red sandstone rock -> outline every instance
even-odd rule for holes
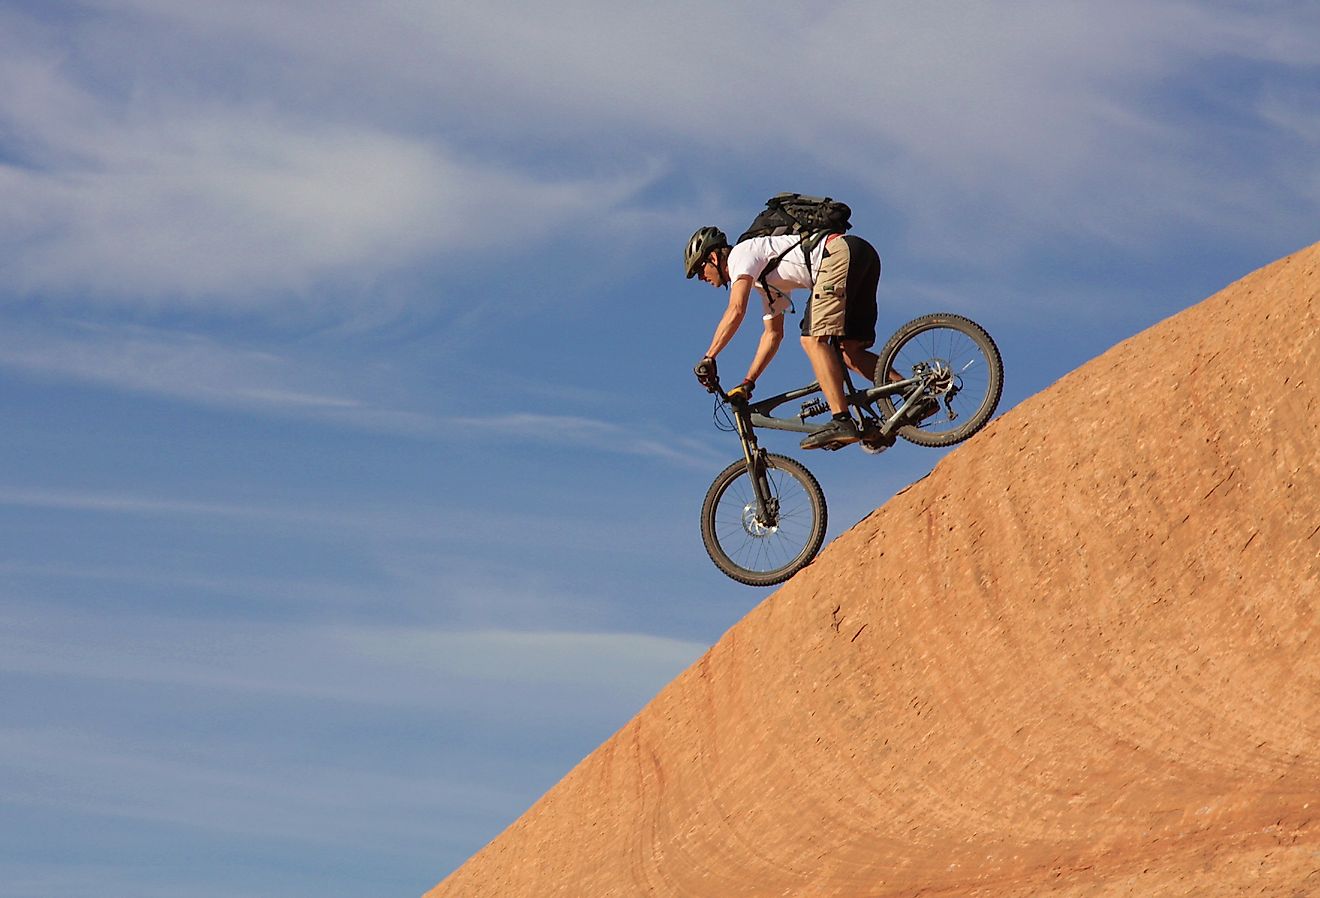
[[[1201,304],[1121,344],[1012,410],[826,549],[815,563],[762,603],[507,830],[430,893],[431,898],[846,896],[1320,896],[1320,475],[1316,450],[1320,426],[1320,248],[1319,244],[1254,273]]]

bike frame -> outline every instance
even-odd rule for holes
[[[866,412],[870,412],[870,417],[879,423],[879,434],[889,437],[902,426],[909,408],[926,394],[924,378],[907,378],[864,390],[857,390],[845,367],[843,378],[845,400],[850,409],[858,409],[859,424],[866,424]],[[823,398],[813,403],[803,403],[804,407],[797,417],[777,417],[771,413],[784,404],[818,394],[821,390],[820,383],[810,383],[803,387],[749,403],[731,403],[738,426],[738,436],[755,446],[754,428],[766,428],[778,431],[813,432],[819,425],[807,423],[807,419],[830,411]],[[887,420],[883,420],[872,405],[878,397],[900,394],[909,390],[913,391]],[[722,399],[729,399],[724,390],[717,390]]]
[[[740,409],[735,408],[735,416],[741,410],[747,415],[749,428],[757,427],[805,433],[815,431],[818,425],[806,423],[806,419],[827,412],[829,407],[821,401],[819,406],[799,414],[796,419],[775,416],[771,413],[781,405],[822,392],[818,382],[745,405]],[[850,409],[858,409],[858,415],[864,418],[867,411],[880,425],[879,433],[887,437],[899,428],[910,406],[926,393],[924,389],[915,390],[895,411],[889,419],[883,420],[872,406],[875,400],[882,396],[903,393],[911,388],[924,385],[924,378],[908,378],[860,391],[855,388],[845,368],[844,377],[846,402]]]
[[[815,431],[818,425],[805,423],[807,418],[827,412],[829,407],[821,400],[805,404],[796,420],[771,414],[778,406],[822,392],[819,383],[814,382],[806,386],[750,403],[729,402],[758,504],[759,518],[767,526],[777,525],[778,511],[765,476],[764,449],[760,448],[755,433],[756,427],[805,433]],[[859,391],[855,388],[846,366],[843,372],[846,402],[860,419],[859,423],[865,425],[868,417],[879,423],[878,429],[868,432],[888,440],[903,423],[910,407],[927,392],[926,378],[918,376]],[[872,404],[881,396],[903,393],[911,388],[911,393],[887,420],[882,419]],[[727,402],[728,396],[716,381],[713,389]]]

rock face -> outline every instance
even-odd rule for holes
[[[1006,414],[825,550],[816,562],[763,602],[490,845],[428,894],[434,898],[650,896],[739,897],[1320,895],[1320,248],[1318,244],[1250,275],[1212,298],[1126,341]]]

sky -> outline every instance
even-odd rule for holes
[[[697,516],[708,483],[739,451],[691,375],[725,304],[725,293],[682,277],[682,247],[701,224],[739,232],[772,193],[791,191],[840,197],[883,258],[879,332],[931,310],[966,314],[994,334],[1006,362],[1005,411],[1102,351],[1320,236],[1320,8],[1309,2],[1077,0],[671,4],[257,0],[0,0],[0,862],[2,898],[420,895],[489,842],[768,594],[724,579],[704,555]],[[825,487],[834,537],[931,469],[943,452],[902,444],[881,455],[800,452],[791,435],[766,435],[765,446],[803,459]],[[762,396],[811,380],[806,359],[790,337],[760,383]],[[719,361],[740,375],[759,330],[754,316]]]

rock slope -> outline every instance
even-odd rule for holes
[[[433,898],[845,896],[1061,896],[1320,895],[1320,373],[1320,247],[1319,243],[1254,273],[1194,307],[1128,340],[1009,412],[827,548],[815,563],[762,603],[498,838],[428,894]]]

